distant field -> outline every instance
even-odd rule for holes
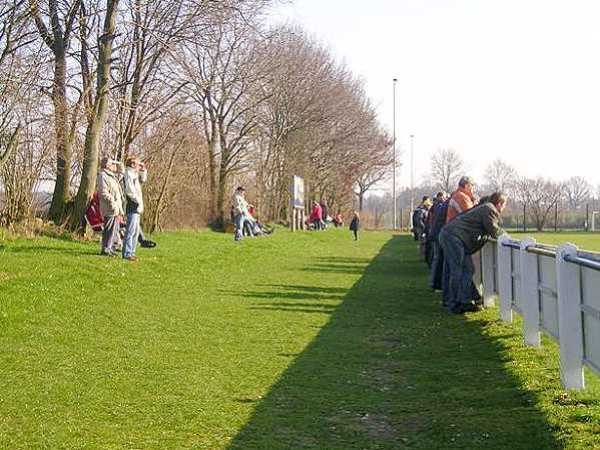
[[[559,245],[568,242],[570,242],[576,245],[581,249],[600,252],[600,233],[572,232],[549,232],[535,233],[511,232],[510,235],[516,239],[523,239],[529,236],[533,237],[540,243],[555,245]]]

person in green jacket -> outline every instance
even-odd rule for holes
[[[500,216],[507,203],[507,194],[496,192],[487,198],[488,201],[457,216],[454,220],[443,227],[439,237],[439,243],[443,250],[449,276],[449,290],[447,300],[449,310],[456,314],[478,309],[469,299],[472,290],[471,286],[474,268],[471,256],[482,248],[489,238],[496,238],[504,232],[500,226]]]

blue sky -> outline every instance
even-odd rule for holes
[[[378,109],[382,123],[392,128],[392,78],[397,77],[397,134],[405,165],[399,171],[401,184],[409,184],[408,135],[415,134],[415,167],[418,180],[426,173],[430,155],[439,147],[453,147],[462,154],[472,174],[481,178],[485,165],[497,158],[502,158],[527,175],[541,175],[562,179],[575,175],[584,176],[595,185],[600,185],[600,2],[589,0],[558,1],[554,0],[297,0],[292,4],[278,8],[274,20],[299,23],[331,47],[335,55],[365,79],[368,94]]]

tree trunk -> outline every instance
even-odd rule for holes
[[[215,222],[215,226],[219,229],[224,227],[226,214],[225,207],[226,194],[227,180],[227,173],[225,165],[224,158],[220,164],[218,185],[217,194],[217,201],[216,205],[217,215]]]
[[[97,91],[93,110],[90,115],[86,132],[84,162],[81,181],[70,220],[69,225],[72,230],[83,230],[83,217],[96,187],[99,153],[99,140],[106,118],[108,108],[112,47],[114,36],[116,18],[119,0],[108,0],[105,19],[103,27],[103,35],[99,38],[97,80]]]
[[[216,144],[214,139],[210,139],[208,143],[209,171],[209,185],[210,199],[209,203],[210,207],[209,213],[210,213],[209,221],[213,222],[217,220],[218,212],[217,204],[218,202],[218,197],[217,193],[218,189],[217,174],[217,165]]]
[[[66,76],[67,66],[65,50],[62,43],[54,43],[54,55],[55,59],[52,97],[54,108],[56,144],[56,180],[49,213],[50,218],[55,224],[60,224],[64,221],[66,214],[66,207],[71,198],[70,190],[71,172],[71,143],[69,133],[68,106],[66,96]]]

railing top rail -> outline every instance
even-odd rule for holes
[[[556,249],[551,249],[545,248],[541,246],[531,246],[526,249],[527,252],[539,255],[544,256],[555,258],[556,256]]]
[[[583,257],[579,256],[565,255],[564,260],[590,269],[600,271],[600,261],[593,260]]]
[[[583,250],[578,250],[578,256],[589,260],[596,261],[600,262],[600,253],[587,251]]]
[[[502,243],[503,246],[505,247],[509,247],[515,249],[520,249],[520,245],[519,241],[510,240],[512,241],[507,241]]]

